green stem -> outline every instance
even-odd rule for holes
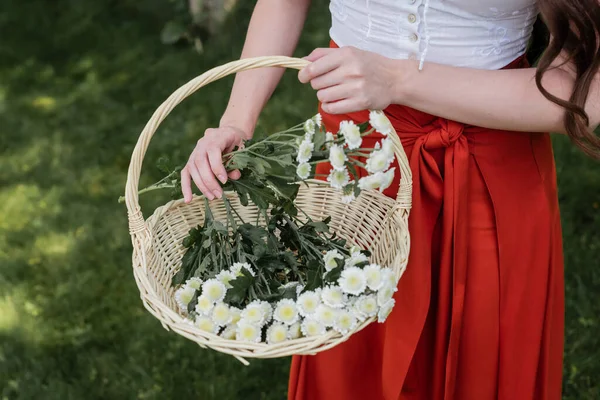
[[[138,195],[142,195],[142,194],[156,190],[168,188],[174,188],[175,186],[171,184],[154,184],[150,186],[145,188],[138,191]],[[125,196],[120,196],[118,200],[119,204],[125,201]]]

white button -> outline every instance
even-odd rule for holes
[[[415,23],[417,18],[415,14],[409,14],[408,17],[408,21],[411,23]]]
[[[418,40],[419,39],[417,34],[414,33],[409,36],[409,40],[412,42],[417,42]]]

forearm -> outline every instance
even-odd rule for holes
[[[251,19],[242,53],[241,58],[269,55],[292,55],[296,46],[306,18],[310,0],[258,0]],[[284,71],[282,68],[261,68],[254,70],[239,72],[236,76],[227,108],[221,119],[221,126],[231,125],[243,130],[251,138],[256,122],[261,111],[277,85]]]
[[[481,70],[448,66],[429,63],[421,72],[413,62],[397,61],[403,65],[400,69],[406,71],[405,76],[399,78],[395,90],[397,102],[431,114],[472,125],[495,129],[534,132],[550,132],[565,133],[563,108],[546,99],[540,92],[535,84],[535,68],[503,70]],[[572,74],[560,68],[548,70],[543,80],[544,87],[552,94],[562,99],[569,99],[574,81]],[[591,123],[591,129],[597,125],[600,113],[600,87],[596,81],[590,89],[590,93],[586,107]]]

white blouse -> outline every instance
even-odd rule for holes
[[[378,53],[390,58],[401,59],[420,59],[420,69],[425,61],[451,65],[485,69],[498,69],[506,65],[525,52],[538,12],[534,0],[331,0],[330,9],[332,16],[330,38],[340,46],[351,46]]]

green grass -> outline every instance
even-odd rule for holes
[[[166,330],[142,307],[130,268],[131,248],[124,205],[115,203],[123,191],[129,158],[140,131],[155,108],[176,88],[205,70],[238,57],[252,6],[242,0],[223,33],[206,44],[206,53],[202,57],[186,46],[171,47],[160,44],[160,29],[175,13],[172,3],[162,0],[112,0],[82,1],[4,0],[0,6],[0,237],[0,399],[284,399],[289,360],[254,361],[246,368],[229,356],[204,349]],[[561,137],[556,142],[564,226],[567,269],[567,332],[565,375],[565,399],[594,399],[600,397],[599,325],[600,255],[600,172],[598,164],[585,159]],[[152,140],[142,176],[142,187],[161,177],[153,165],[159,155],[166,154],[182,163],[205,128],[215,125],[226,104],[231,79],[225,79],[198,92],[172,113]],[[288,73],[261,117],[259,130],[274,130],[313,113],[317,102],[311,89],[296,82],[294,73]],[[304,55],[316,46],[326,46],[328,17],[325,1],[316,1],[297,54]],[[167,198],[153,195],[141,200],[146,216]]]

